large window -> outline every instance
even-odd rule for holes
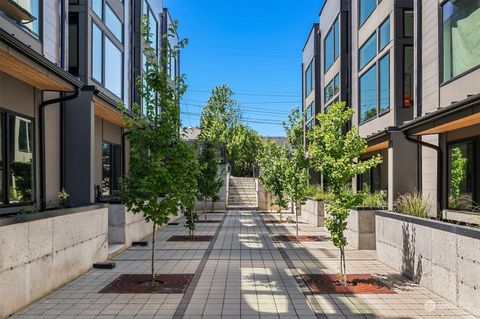
[[[40,0],[9,0],[6,2],[13,2],[13,4],[21,8],[22,11],[26,11],[32,18],[30,22],[25,23],[25,21],[21,21],[19,17],[14,15],[10,16],[7,12],[4,13],[13,19],[11,20],[18,24],[23,28],[27,29],[30,32],[37,38],[40,34],[40,23],[41,19],[40,12]]]
[[[363,25],[368,18],[372,13],[376,7],[377,3],[377,0],[359,0],[358,6],[359,8],[359,22],[360,26]]]
[[[403,87],[403,107],[412,107],[414,102],[414,48],[411,46],[404,46],[404,69],[403,76],[404,80]]]
[[[69,32],[68,37],[69,46],[68,50],[68,54],[69,72],[77,77],[79,74],[79,17],[78,13],[69,13],[68,24],[69,24],[68,31]]]
[[[305,97],[308,97],[310,94],[314,89],[314,62],[312,59],[312,61],[307,68],[305,72]]]
[[[114,35],[120,42],[123,42],[123,24],[113,11],[107,3],[105,13],[105,24]]]
[[[340,48],[340,37],[339,32],[340,34],[339,23],[339,18],[337,18],[328,33],[324,41],[324,55],[325,63],[324,61],[325,68],[325,72],[327,72],[339,56]]]
[[[383,113],[389,110],[390,106],[390,55],[388,54],[382,58],[378,63],[379,67],[379,79],[378,83],[379,89],[379,114]]]
[[[153,11],[147,2],[147,1],[143,0],[143,15],[148,19],[149,31],[149,44],[152,49],[154,49],[155,55],[159,56],[158,55],[158,51],[159,47],[158,42],[158,24],[157,20]]]
[[[404,13],[403,24],[404,22],[404,37],[413,37],[414,35],[414,14],[413,10],[405,10]]]
[[[376,64],[360,77],[360,122],[362,123],[367,121],[377,116],[377,85],[376,81],[377,77],[377,69]]]
[[[120,97],[122,96],[122,78],[123,64],[122,53],[112,42],[107,36],[105,39],[105,61],[108,61],[108,66],[105,70],[105,87],[109,90],[116,95]]]
[[[92,78],[103,85],[114,94],[119,97],[123,97],[123,55],[121,51],[105,33],[103,33],[99,27],[94,23],[92,23]]]
[[[380,26],[379,31],[379,50],[382,50],[390,41],[390,20],[389,18]]]
[[[100,19],[103,19],[103,0],[92,0],[91,5],[92,9],[95,13]]]
[[[314,117],[315,113],[315,102],[313,102],[307,107],[305,115],[305,122],[307,122]]]
[[[442,8],[443,14],[443,80],[446,81],[465,72],[474,67],[480,65],[480,34],[478,31],[480,27],[480,0],[450,0],[445,3]]]
[[[92,77],[99,82],[103,83],[103,43],[103,36],[102,32],[98,26],[94,22],[92,25],[92,65]]]
[[[120,179],[122,175],[122,159],[121,146],[107,142],[103,142],[102,145],[102,196],[118,196],[120,192]]]
[[[451,144],[448,148],[448,208],[457,209],[469,210],[473,209],[475,199],[475,194],[476,180],[474,179],[476,167],[475,152],[474,154],[475,145],[475,141],[466,141],[466,142]]]
[[[367,64],[376,56],[377,50],[377,40],[376,33],[372,33],[374,34],[363,44],[359,51],[359,68],[361,69]]]
[[[4,206],[13,205],[26,205],[33,204],[34,200],[34,153],[33,155],[34,143],[33,124],[32,120],[7,113],[0,112],[0,151],[0,181],[0,205]]]
[[[339,93],[340,89],[340,77],[338,73],[334,78],[334,79],[330,81],[327,85],[324,90],[324,101],[325,105],[329,104],[330,101]]]

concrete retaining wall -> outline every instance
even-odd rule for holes
[[[258,210],[261,211],[272,212],[276,212],[280,209],[278,205],[273,205],[271,204],[275,201],[275,197],[269,192],[265,190],[260,180],[258,180],[259,185],[258,194]],[[289,207],[286,209],[283,208],[282,211],[287,212],[291,212],[291,208],[289,203]]]
[[[437,221],[424,219],[394,213],[379,211],[376,216],[376,247],[378,260],[397,270],[407,277],[448,300],[461,308],[479,316],[480,302],[480,229],[471,228]]]
[[[106,206],[97,205],[93,206],[64,210],[60,212],[39,213],[21,217],[9,224],[2,222],[0,229],[0,318],[5,318],[70,281],[89,270],[94,262],[105,261],[108,255],[108,210]]]
[[[374,250],[376,246],[375,239],[375,210],[360,208],[350,209],[350,214],[347,220],[347,229],[345,233],[348,243],[348,247],[355,249],[362,250]]]
[[[223,180],[223,184],[218,193],[219,200],[214,203],[214,207],[215,211],[226,211],[226,198],[227,192],[226,188],[228,175],[226,165],[219,165],[219,177]],[[204,212],[205,210],[210,211],[212,210],[212,202],[209,200],[205,201],[197,201],[195,205],[195,210],[198,212]]]
[[[323,227],[324,225],[325,206],[323,201],[316,201],[312,199],[307,199],[306,203],[301,207],[301,219],[311,225],[317,227]]]

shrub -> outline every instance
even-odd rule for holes
[[[427,218],[429,210],[429,202],[428,198],[424,198],[420,192],[415,192],[412,194],[408,193],[400,196],[394,203],[394,210],[397,212],[408,215],[418,217]]]
[[[361,206],[364,207],[383,207],[387,206],[387,193],[384,191],[380,191],[370,192],[367,185],[364,185],[363,189],[359,192],[361,199]]]
[[[327,201],[332,198],[332,197],[331,193],[324,191],[320,185],[309,185],[307,189],[307,196],[312,198],[317,201]]]

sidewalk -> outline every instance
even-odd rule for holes
[[[247,211],[231,211],[226,214],[210,214],[208,219],[219,219],[221,224],[198,224],[196,235],[216,235],[212,242],[166,242],[170,236],[187,234],[181,218],[177,226],[168,226],[159,232],[157,239],[156,272],[163,274],[196,274],[185,294],[102,294],[98,292],[121,274],[150,273],[150,247],[133,247],[114,258],[117,264],[115,270],[92,270],[64,287],[19,312],[12,318],[76,318],[80,319],[175,318],[209,319],[224,318],[383,318],[475,318],[427,290],[403,279],[375,259],[375,251],[347,251],[347,272],[356,274],[369,273],[375,275],[394,289],[397,294],[376,295],[312,294],[301,278],[301,274],[336,274],[338,266],[338,252],[328,241],[301,243],[288,242],[282,243],[272,241],[272,236],[279,234],[283,235],[296,232],[294,225],[272,224],[267,222],[273,215]],[[317,228],[301,224],[300,235],[327,235]]]

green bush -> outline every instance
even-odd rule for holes
[[[307,196],[312,198],[313,200],[320,201],[327,201],[332,198],[332,197],[331,193],[327,192],[324,191],[320,185],[309,185],[307,189]]]
[[[361,201],[361,206],[364,207],[386,207],[387,205],[387,193],[384,191],[380,191],[370,192],[368,185],[364,185],[363,189],[359,192]]]
[[[420,192],[415,192],[412,194],[408,193],[400,196],[394,203],[394,210],[399,213],[417,217],[428,218],[429,206],[428,199],[424,198]]]

